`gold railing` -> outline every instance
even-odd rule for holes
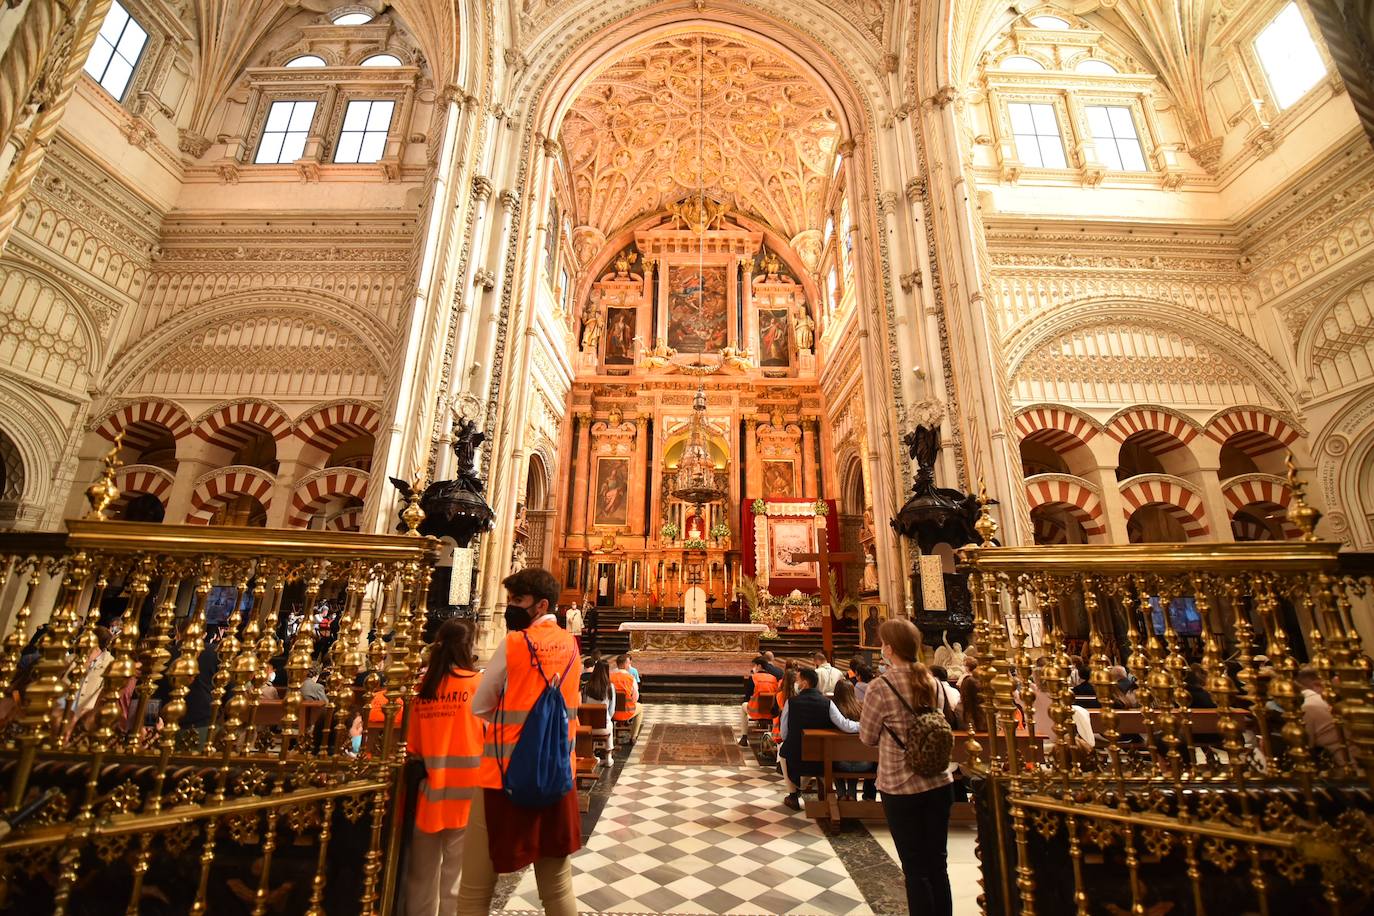
[[[987,545],[993,529],[984,512],[984,545],[959,552],[976,605],[976,674],[987,712],[970,744],[984,879],[984,912],[1001,914],[1291,912],[1319,901],[1323,912],[1368,912],[1374,896],[1374,689],[1352,609],[1369,596],[1369,578],[1349,573],[1336,544],[1314,540],[1229,544],[1001,548]],[[1075,743],[1070,639],[1079,644],[1097,705],[1094,749]],[[1048,700],[1053,749],[1037,754],[1038,741],[1016,741],[1018,707],[1033,732],[1036,684]],[[1171,606],[1189,598],[1202,625],[1191,661]],[[1309,719],[1300,678],[1330,702],[1329,725],[1312,738],[1320,719]],[[1119,696],[1112,665],[1123,664],[1136,684],[1137,710]],[[1215,708],[1194,705],[1204,691]]]
[[[419,663],[426,594],[436,549],[433,539],[281,530],[216,528],[84,520],[69,522],[65,534],[0,534],[0,612],[9,623],[0,651],[0,685],[22,684],[21,699],[0,739],[0,788],[5,794],[0,830],[0,912],[206,912],[385,913],[391,911],[400,839],[396,804],[402,780],[404,715]],[[314,627],[310,613],[326,594],[338,610],[337,637],[331,641]],[[100,658],[101,616],[114,632],[102,678],[88,676],[88,661]],[[274,658],[287,675],[280,698],[264,697],[265,677]],[[302,690],[314,666],[327,700],[306,701]],[[212,604],[228,611],[217,642],[206,624]],[[293,638],[283,641],[286,614],[298,608],[307,614]],[[5,835],[11,819],[37,803],[37,811]],[[210,718],[187,719],[194,698]],[[365,731],[354,750],[355,716]],[[29,645],[43,616],[47,623],[35,645]]]

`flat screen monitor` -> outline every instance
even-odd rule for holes
[[[211,588],[207,600],[205,614],[205,626],[223,626],[229,619],[234,609],[235,595],[239,592],[235,586],[215,586]],[[247,610],[251,603],[252,595],[251,590],[245,589],[240,597],[239,606],[240,611]]]
[[[1202,621],[1193,596],[1179,596],[1169,602],[1169,618],[1176,633],[1181,636],[1202,636]],[[1165,624],[1160,596],[1150,596],[1152,629],[1156,635],[1163,635],[1165,631]]]

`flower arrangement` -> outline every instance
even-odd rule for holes
[[[718,522],[712,526],[709,533],[712,538],[716,540],[721,540],[730,536],[730,526],[724,522]]]
[[[692,538],[683,541],[683,547],[687,550],[698,550],[705,551],[709,546],[706,540],[698,538]]]
[[[752,514],[757,515],[764,515],[766,512],[766,506],[765,501],[761,498],[756,498],[751,507]]]
[[[670,521],[663,524],[660,530],[661,537],[665,540],[670,541],[676,539],[680,531],[679,526],[674,522]]]

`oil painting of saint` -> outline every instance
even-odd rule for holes
[[[682,353],[716,352],[727,344],[726,268],[721,265],[699,269],[684,266],[672,268],[668,306],[669,318],[668,345]]]
[[[791,461],[764,461],[763,466],[763,487],[765,495],[774,497],[778,496],[789,497],[793,495],[793,466]]]
[[[605,364],[610,365],[632,365],[634,361],[635,309],[629,308],[608,308],[605,332]]]
[[[759,313],[760,363],[761,367],[784,368],[790,366],[790,318],[787,309],[761,309]]]
[[[593,524],[623,526],[627,523],[629,460],[624,458],[603,458],[598,462],[594,493]]]

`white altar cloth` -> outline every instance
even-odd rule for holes
[[[689,631],[753,633],[760,634],[766,631],[767,627],[761,624],[741,624],[719,623],[693,624],[670,622],[639,622],[627,621],[621,623],[617,629],[624,632],[645,631]]]

